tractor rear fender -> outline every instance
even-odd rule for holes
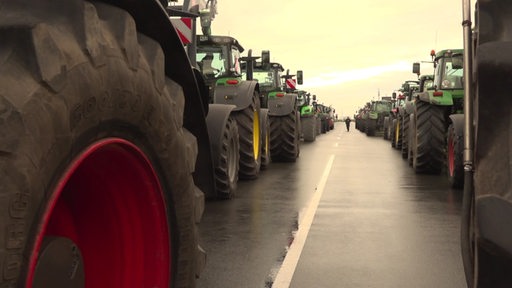
[[[209,104],[209,111],[208,115],[206,119],[210,142],[211,143],[212,157],[216,165],[219,160],[220,151],[222,143],[224,128],[232,111],[235,109],[235,105],[213,104]]]
[[[430,96],[428,92],[422,92],[417,94],[417,98],[418,98],[422,101],[429,103],[431,102],[430,100]]]
[[[235,85],[215,86],[215,89],[213,98],[215,104],[222,104],[235,105],[234,111],[239,111],[244,109],[250,106],[253,102],[253,97],[255,92],[259,93],[259,86],[257,81],[251,80],[246,81],[242,81]]]
[[[450,121],[453,125],[456,135],[463,136],[464,132],[464,114],[453,114],[449,116]]]
[[[405,104],[405,105],[404,109],[407,114],[410,115],[414,113],[414,102],[410,101],[407,101]]]
[[[297,94],[288,93],[281,97],[270,97],[268,100],[269,112],[269,116],[284,116],[290,114],[296,108],[296,104]]]

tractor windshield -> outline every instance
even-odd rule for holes
[[[199,46],[197,49],[196,60],[200,70],[206,79],[210,79],[217,78],[223,75],[225,71],[229,70],[229,59],[227,56],[227,47],[221,46]]]
[[[274,85],[274,76],[273,72],[263,71],[254,71],[253,76],[256,81],[258,81],[260,87],[273,87]]]
[[[463,76],[462,55],[457,55],[459,56],[448,57],[440,59],[439,62],[438,76],[440,80],[440,83],[437,83],[441,89],[463,89]]]
[[[382,112],[387,112],[391,111],[392,107],[392,103],[390,102],[376,102],[375,105],[375,111],[379,113]]]

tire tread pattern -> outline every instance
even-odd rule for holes
[[[445,141],[445,128],[444,111],[442,107],[430,104],[419,100],[416,104],[415,116],[416,114],[416,136],[417,141],[415,149],[415,153],[414,169],[416,173],[433,174],[437,174],[441,173],[444,162],[445,156],[444,150],[446,146]]]
[[[296,113],[294,111],[284,116],[273,116],[269,117],[270,123],[270,146],[271,156],[273,161],[290,162],[295,162],[298,155],[298,134],[296,120]]]

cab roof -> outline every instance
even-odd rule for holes
[[[211,45],[232,45],[237,47],[240,52],[244,52],[244,49],[238,41],[234,38],[230,36],[226,36],[208,35],[210,36],[204,35],[197,35],[197,41],[198,45],[202,44]]]

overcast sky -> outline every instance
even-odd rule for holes
[[[381,96],[391,95],[393,91],[399,89],[404,81],[417,79],[416,75],[412,73],[412,63],[416,61],[429,61],[431,49],[436,50],[462,48],[462,0],[432,0],[428,1],[412,0],[361,0],[351,1],[329,0],[325,1],[289,0],[260,0],[256,1],[218,0],[218,14],[212,24],[212,35],[228,35],[236,38],[246,50],[251,49],[256,56],[263,50],[270,50],[272,61],[278,62],[291,71],[304,70],[304,85],[298,87],[317,95],[319,102],[335,107],[340,117],[348,115],[353,116],[357,108],[363,106],[367,101],[378,98],[379,89]],[[431,64],[422,64],[422,73],[431,73],[433,69]]]

